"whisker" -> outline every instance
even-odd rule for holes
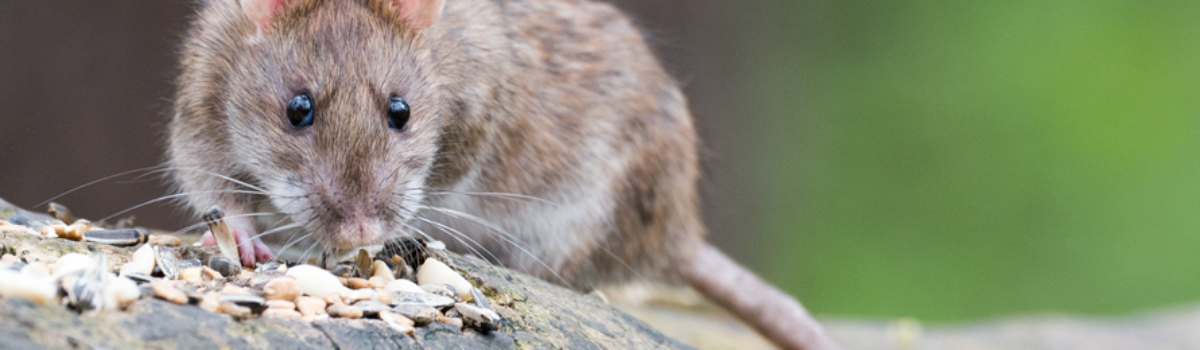
[[[138,172],[147,171],[166,166],[166,164],[161,164],[154,166],[141,168],[122,172],[95,180],[76,187],[69,190],[44,201],[33,206],[35,208],[48,204],[48,203],[72,193],[95,184],[116,178]]]

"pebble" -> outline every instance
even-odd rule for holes
[[[186,281],[186,282],[196,284],[204,282],[203,271],[200,267],[191,267],[183,269],[179,272],[179,279]]]
[[[220,279],[224,277],[217,271],[207,266],[202,266],[202,268],[205,280],[211,280]]]
[[[415,293],[426,293],[426,291],[418,286],[414,283],[408,280],[402,279],[398,279],[391,282],[384,286],[384,291],[388,293],[394,293],[398,291],[410,292]]]
[[[335,294],[330,294],[322,298],[327,304],[332,305],[345,305],[345,302],[339,295]]]
[[[322,298],[330,294],[335,294],[349,291],[349,289],[339,283],[336,277],[327,271],[311,265],[300,265],[288,269],[286,275],[295,278],[302,293],[316,297]]]
[[[391,294],[381,291],[376,290],[374,294],[374,300],[380,302],[384,304],[391,305],[393,304]]]
[[[230,277],[238,275],[241,271],[242,268],[240,262],[235,258],[231,259],[224,256],[213,256],[206,265],[225,277]]]
[[[370,287],[368,280],[361,278],[354,277],[356,278],[349,278],[346,286],[352,289],[359,289],[366,288]]]
[[[436,308],[440,308],[450,306],[455,304],[455,300],[447,297],[426,293],[417,293],[402,291],[392,292],[392,297],[393,305],[415,305]]]
[[[159,246],[177,247],[182,245],[182,241],[178,238],[174,236],[166,235],[150,235],[148,240],[149,244]]]
[[[296,309],[296,305],[294,302],[285,300],[267,300],[266,304],[268,308],[277,309],[285,309],[292,310]]]
[[[145,234],[137,229],[116,229],[114,230],[96,230],[88,231],[83,233],[83,240],[89,242],[119,246],[134,246],[145,242]]]
[[[220,291],[221,294],[226,295],[250,295],[250,292],[244,288],[231,284],[226,284]]]
[[[422,305],[408,304],[404,305],[399,305],[392,308],[391,311],[404,316],[418,323],[424,324],[435,321],[439,315],[438,309]]]
[[[154,249],[149,245],[144,245],[135,251],[130,262],[127,263],[120,268],[120,274],[123,276],[129,273],[135,272],[149,275],[153,272],[155,265],[155,256]]]
[[[168,282],[160,280],[153,280],[150,284],[155,295],[160,298],[177,304],[188,304],[188,297],[184,292],[174,287]]]
[[[118,277],[110,273],[106,273],[105,277],[106,281],[103,288],[104,300],[104,310],[117,310],[124,309],[141,297],[141,292],[135,281],[124,277]]]
[[[334,317],[357,319],[363,317],[363,309],[354,306],[342,305],[329,305],[326,310],[328,314]]]
[[[436,284],[447,284],[453,287],[463,301],[471,301],[470,289],[472,285],[456,271],[436,259],[428,258],[421,266],[417,274],[417,282],[419,285]]]
[[[169,279],[177,279],[179,275],[178,263],[178,259],[171,247],[146,244],[154,249],[156,265],[162,272],[165,277]]]
[[[487,309],[492,309],[491,305],[487,299],[480,290],[476,288],[472,288],[471,293],[473,297],[473,300],[476,306]]]
[[[499,321],[501,318],[495,311],[475,306],[475,305],[464,303],[456,303],[453,308],[462,314],[465,325],[485,333],[490,332],[495,330]]]
[[[381,311],[378,316],[383,321],[391,328],[407,335],[412,335],[415,331],[414,327],[415,323],[414,321],[403,316],[387,311]]]
[[[262,313],[262,317],[275,318],[298,319],[302,317],[301,313],[293,309],[273,308],[269,308]]]
[[[214,207],[204,215],[204,220],[208,223],[209,229],[216,241],[218,247],[223,256],[235,261],[239,261],[239,251],[237,242],[233,233],[223,219],[224,215],[223,211],[218,207]]]
[[[324,315],[327,304],[325,300],[313,297],[301,296],[296,299],[296,306],[297,308],[303,316],[316,315]]]
[[[391,281],[395,280],[394,274],[385,262],[377,260],[372,263],[373,265],[373,273],[370,280],[374,280],[378,278],[385,280],[384,284]]]
[[[296,279],[292,277],[279,277],[268,282],[262,289],[264,297],[269,300],[281,300],[292,301],[301,295],[301,289],[298,284]]]
[[[419,287],[428,293],[442,296],[458,300],[460,294],[456,291],[454,287],[447,284],[426,284]]]

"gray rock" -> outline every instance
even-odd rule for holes
[[[448,297],[426,293],[419,293],[403,291],[397,291],[392,293],[392,305],[413,305],[436,308],[448,307],[454,304],[455,300]]]

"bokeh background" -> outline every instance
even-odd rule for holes
[[[684,83],[705,144],[705,211],[713,242],[794,295],[817,314],[856,317],[914,317],[933,322],[953,322],[1032,312],[1118,314],[1190,303],[1200,298],[1200,52],[1200,1],[810,1],[622,0],[616,2],[643,26],[667,67]],[[160,163],[178,42],[193,3],[188,1],[18,0],[0,2],[0,197],[28,208],[85,182]],[[82,217],[100,218],[168,193],[161,179],[127,177],[90,186],[60,199]],[[133,211],[141,225],[180,228],[190,217],[164,203]]]

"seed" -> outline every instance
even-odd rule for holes
[[[31,278],[26,276],[22,276],[19,272],[8,270],[0,269],[0,296],[25,299],[39,304],[43,304],[53,300],[57,293],[58,287],[51,278]]]
[[[159,280],[153,280],[150,284],[155,295],[160,298],[177,304],[188,304],[188,297],[184,292],[174,287],[165,281]]]
[[[435,308],[440,308],[449,306],[454,304],[455,300],[447,297],[426,293],[416,293],[404,291],[397,291],[392,293],[392,297],[393,305],[416,305]]]
[[[135,272],[148,275],[153,272],[156,262],[154,249],[148,245],[143,245],[134,252],[131,260],[120,268],[120,274],[124,276],[130,273]]]
[[[389,282],[393,281],[380,276],[371,277],[368,281],[368,287],[376,289],[380,289],[386,286]]]
[[[204,282],[203,275],[203,270],[199,267],[188,267],[190,268],[182,269],[179,273],[179,279],[183,280],[189,283],[198,284]]]
[[[282,277],[271,280],[262,289],[264,297],[269,300],[284,300],[289,301],[294,300],[301,294],[301,290],[295,278],[291,277]]]
[[[408,280],[402,279],[398,279],[391,282],[384,286],[384,291],[390,294],[398,291],[402,291],[416,293],[427,293],[425,290],[418,286],[414,283]]]
[[[213,292],[208,292],[210,293],[204,294],[199,304],[199,307],[210,312],[218,312],[220,305],[219,298],[220,300],[220,294]]]
[[[389,311],[380,311],[378,317],[392,328],[397,331],[411,336],[415,330],[413,327],[415,323],[410,319],[401,315],[396,314]]]
[[[298,319],[302,317],[302,314],[293,309],[273,308],[269,308],[262,313],[263,317],[273,318],[277,318]]]
[[[296,309],[296,304],[293,302],[285,300],[267,300],[266,303],[267,307],[271,309],[283,309],[292,310]]]
[[[327,271],[311,265],[299,265],[288,269],[286,275],[294,277],[302,293],[316,297],[322,298],[330,294],[335,294],[348,291],[350,290],[339,283],[335,277]]]
[[[342,305],[331,305],[326,308],[327,313],[334,317],[348,318],[355,319],[363,317],[363,309],[354,306]]]
[[[382,261],[376,260],[372,264],[373,273],[371,279],[379,278],[385,280],[384,283],[386,286],[386,283],[395,280],[393,273],[388,267],[386,263]]]
[[[372,276],[373,263],[370,254],[364,249],[360,249],[355,262],[354,276],[364,278]]]
[[[454,288],[454,289],[462,300],[467,301],[471,300],[470,288],[473,286],[458,273],[437,259],[429,258],[422,265],[417,274],[417,280],[419,285],[436,284],[447,284]]]
[[[75,219],[67,207],[58,203],[52,202],[48,204],[47,210],[50,215],[68,224],[75,222]]]
[[[182,241],[178,238],[173,236],[167,235],[150,235],[148,241],[151,245],[176,247],[182,245]]]
[[[366,288],[370,287],[368,280],[361,278],[355,277],[353,278],[349,278],[346,286],[352,289],[357,289]]]
[[[178,261],[173,249],[171,247],[158,245],[148,245],[147,246],[152,246],[155,253],[155,261],[157,266],[162,270],[164,276],[169,279],[174,279],[178,278],[179,272],[177,265]]]
[[[239,319],[248,319],[254,316],[251,309],[247,307],[241,306],[231,302],[226,302],[222,303],[218,306],[218,312],[224,313]]]
[[[326,301],[318,298],[313,297],[301,296],[296,299],[296,306],[303,316],[316,315],[320,315],[327,314],[325,310],[327,305]]]
[[[240,263],[237,258],[231,258],[221,255],[219,256],[213,256],[209,261],[207,266],[211,268],[223,276],[229,278],[233,277],[239,274],[242,268]]]
[[[237,241],[233,233],[223,219],[224,215],[223,211],[218,207],[214,207],[204,215],[204,219],[208,224],[210,231],[213,235],[221,252],[224,256],[237,261],[239,260],[239,253]]]
[[[500,319],[500,317],[495,311],[479,307],[465,303],[457,303],[453,308],[463,315],[464,324],[485,333],[490,332],[495,330]]]
[[[105,301],[104,310],[114,310],[123,309],[141,297],[141,292],[137,285],[133,280],[123,277],[116,277],[108,273],[111,278],[105,284],[103,288],[104,299]]]
[[[55,263],[52,273],[55,278],[60,278],[65,275],[81,273],[95,267],[96,262],[93,258],[83,254],[77,253],[69,253],[59,258]]]
[[[145,240],[145,234],[137,229],[118,229],[114,230],[100,230],[88,231],[83,233],[83,240],[89,242],[119,246],[131,246],[143,243]]]

